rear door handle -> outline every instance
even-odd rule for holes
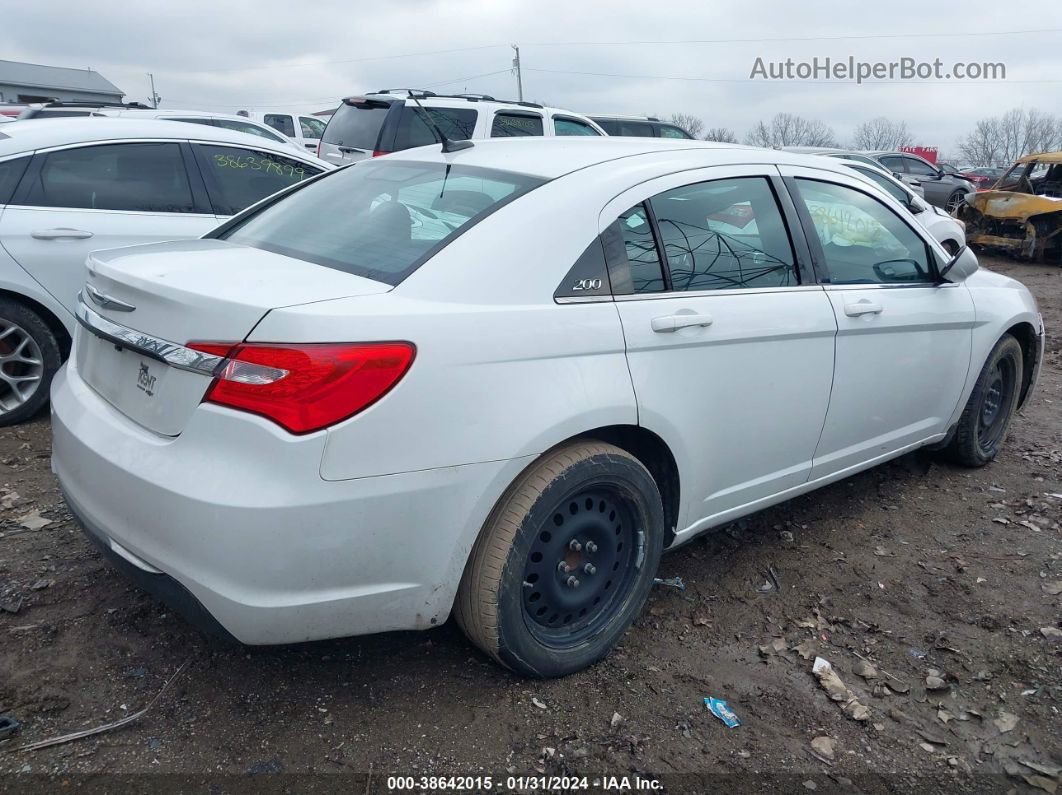
[[[862,300],[855,303],[845,304],[844,310],[847,317],[856,317],[868,314],[880,314],[884,310],[881,304],[865,300]]]
[[[52,228],[54,229],[39,230],[31,232],[31,237],[40,240],[65,239],[88,239],[93,237],[93,233],[88,231],[70,228]]]
[[[674,332],[680,329],[691,327],[708,327],[713,323],[713,319],[710,315],[702,314],[678,314],[659,317],[651,319],[651,327],[654,332],[661,333],[667,333]]]

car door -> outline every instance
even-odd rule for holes
[[[811,276],[801,230],[787,222],[779,206],[781,182],[774,166],[729,166],[700,169],[655,180],[622,194],[606,206],[601,216],[611,281],[626,340],[628,361],[637,399],[640,423],[662,436],[676,455],[681,473],[688,532],[718,523],[757,502],[805,483],[829,402],[836,320],[823,290]]]
[[[948,197],[955,191],[956,187],[950,180],[945,180],[936,168],[920,159],[912,157],[903,157],[906,172],[915,180],[921,184],[926,201],[942,208],[946,205]]]
[[[812,480],[863,466],[942,435],[955,411],[969,370],[974,307],[966,286],[940,281],[936,274],[944,253],[924,229],[918,230],[886,198],[851,177],[808,168],[783,166],[782,170],[802,218],[806,237],[837,321],[836,362],[829,410],[813,463]]]
[[[270,195],[320,173],[322,169],[303,161],[262,150],[231,144],[226,145],[196,142],[192,146],[205,182],[211,205],[219,219],[231,216]]]
[[[80,145],[36,153],[11,202],[0,218],[0,239],[10,255],[60,302],[73,311],[76,297],[84,282],[84,261],[91,251],[151,242],[198,237],[217,225],[199,181],[191,182],[187,166],[190,155],[180,142],[154,140]]]
[[[311,152],[315,153],[326,125],[320,119],[310,116],[299,116],[299,141],[304,148]]]

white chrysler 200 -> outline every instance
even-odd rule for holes
[[[1043,347],[1043,325],[1034,300],[1019,282],[981,269],[965,248],[952,258],[901,206],[843,164],[819,157],[690,141],[565,138],[422,147],[316,177],[257,204],[202,239],[92,253],[73,353],[53,387],[54,467],[72,510],[110,559],[203,626],[248,644],[272,644],[438,625],[452,612],[474,644],[523,675],[560,676],[605,656],[643,607],[662,552],[716,526],[921,447],[936,446],[964,465],[984,465],[998,453],[1013,414],[1033,390]]]

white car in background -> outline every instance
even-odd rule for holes
[[[327,119],[322,119],[312,114],[281,111],[272,111],[268,112],[241,110],[235,115],[251,120],[275,130],[292,142],[298,149],[316,154],[319,144],[327,123]]]
[[[907,184],[893,177],[880,167],[872,166],[860,161],[841,160],[842,163],[873,182],[907,209],[942,245],[951,254],[955,254],[962,247],[966,245],[965,223],[953,217],[942,209],[927,202]]]
[[[262,202],[201,239],[91,254],[73,355],[52,388],[53,467],[71,510],[111,560],[205,627],[252,645],[439,626],[452,612],[475,645],[521,674],[558,677],[605,656],[644,606],[663,548],[918,448],[937,445],[966,466],[986,465],[1001,448],[1011,417],[1032,391],[1043,348],[1043,322],[1026,287],[979,266],[969,249],[953,257],[893,199],[834,160],[694,141],[626,138],[537,139],[478,142],[449,154],[429,145],[337,170]]]
[[[0,426],[21,421],[35,414],[47,400],[50,381],[68,351],[75,326],[76,298],[85,280],[85,259],[91,251],[156,241],[198,237],[260,199],[332,167],[311,155],[294,152],[287,144],[214,127],[156,120],[97,118],[32,119],[5,124],[0,135],[0,313]]]

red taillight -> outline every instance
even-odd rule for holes
[[[390,152],[381,150],[374,150],[372,155],[373,157],[377,157],[385,155],[390,154]]]
[[[415,356],[415,346],[407,342],[368,343],[313,343],[303,344],[190,342],[187,347],[226,358],[205,396],[205,401],[263,415],[293,433],[307,433],[330,426],[363,410],[384,396],[407,372]]]

